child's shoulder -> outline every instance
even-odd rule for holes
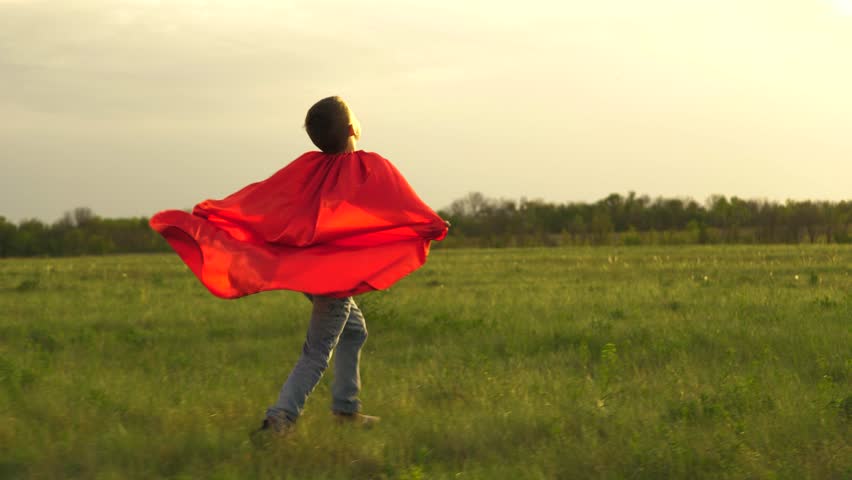
[[[304,153],[291,162],[288,166],[293,169],[306,168],[323,168],[322,165],[327,165],[327,162],[332,161],[336,163],[339,168],[353,168],[360,164],[360,168],[365,168],[369,171],[373,171],[377,169],[386,170],[395,170],[396,168],[391,161],[382,155],[376,152],[361,150],[341,154],[330,154],[319,151],[309,151]]]
[[[385,157],[380,154],[376,152],[363,150],[359,150],[355,152],[352,153],[358,154],[360,156],[364,156],[374,158],[378,158],[385,159],[386,161]]]
[[[378,159],[388,161],[388,159],[382,155],[376,152],[363,150],[357,150],[352,152],[340,153],[327,153],[316,150],[307,151],[298,156],[295,160],[304,159],[314,159],[347,156],[356,156],[363,159]]]
[[[363,161],[367,162],[371,162],[383,164],[390,164],[392,163],[389,159],[382,155],[376,152],[361,150],[352,153],[357,154],[359,158]]]

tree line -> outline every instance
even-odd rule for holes
[[[783,203],[713,195],[702,204],[690,198],[655,198],[630,192],[626,195],[614,193],[594,203],[557,203],[525,199],[519,201],[489,198],[477,191],[455,201],[439,213],[453,224],[452,234],[443,246],[469,246],[492,247],[552,245],[605,245],[755,243],[850,243],[850,224],[852,220],[852,201],[788,201]]]
[[[852,201],[788,201],[783,203],[713,195],[702,204],[688,198],[652,198],[631,192],[626,195],[614,193],[594,203],[555,203],[523,198],[519,200],[490,198],[475,191],[437,212],[453,224],[451,233],[444,242],[434,244],[439,248],[466,247],[508,247],[577,245],[711,244],[734,243],[852,243]],[[110,219],[98,217],[89,208],[81,207],[65,213],[62,218],[49,225],[33,218],[15,224],[0,216],[0,257],[88,255],[97,254],[167,252],[171,249],[161,236],[150,228],[146,217]]]
[[[21,220],[17,225],[0,216],[0,257],[25,256],[55,256],[94,255],[114,253],[140,253],[169,251],[170,247],[160,235],[149,227],[147,217],[110,219],[102,218],[94,214],[90,208],[81,207],[65,213],[62,218],[51,224],[46,224],[36,219]]]

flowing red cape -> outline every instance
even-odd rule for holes
[[[222,298],[235,298],[267,290],[283,289],[336,297],[342,297],[387,288],[425,263],[431,241],[446,237],[447,227],[443,220],[419,198],[405,179],[390,162],[376,153],[357,151],[332,155],[319,152],[307,152],[265,180],[251,184],[221,200],[206,200],[195,206],[192,213],[176,210],[161,211],[150,219],[150,226],[162,235],[200,281],[215,295]]]

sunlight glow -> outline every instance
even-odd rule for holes
[[[852,16],[852,0],[831,0],[831,2],[839,12],[845,15]]]

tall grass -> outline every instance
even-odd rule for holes
[[[368,431],[335,426],[329,414],[331,371],[313,394],[294,434],[260,449],[248,440],[299,354],[310,308],[304,297],[292,292],[267,292],[234,301],[216,300],[173,255],[0,260],[0,478],[561,478],[840,478],[852,476],[852,249],[848,246],[585,248],[506,250],[436,250],[425,267],[389,290],[358,297],[371,335],[361,355],[364,411],[384,417],[380,426]]]

